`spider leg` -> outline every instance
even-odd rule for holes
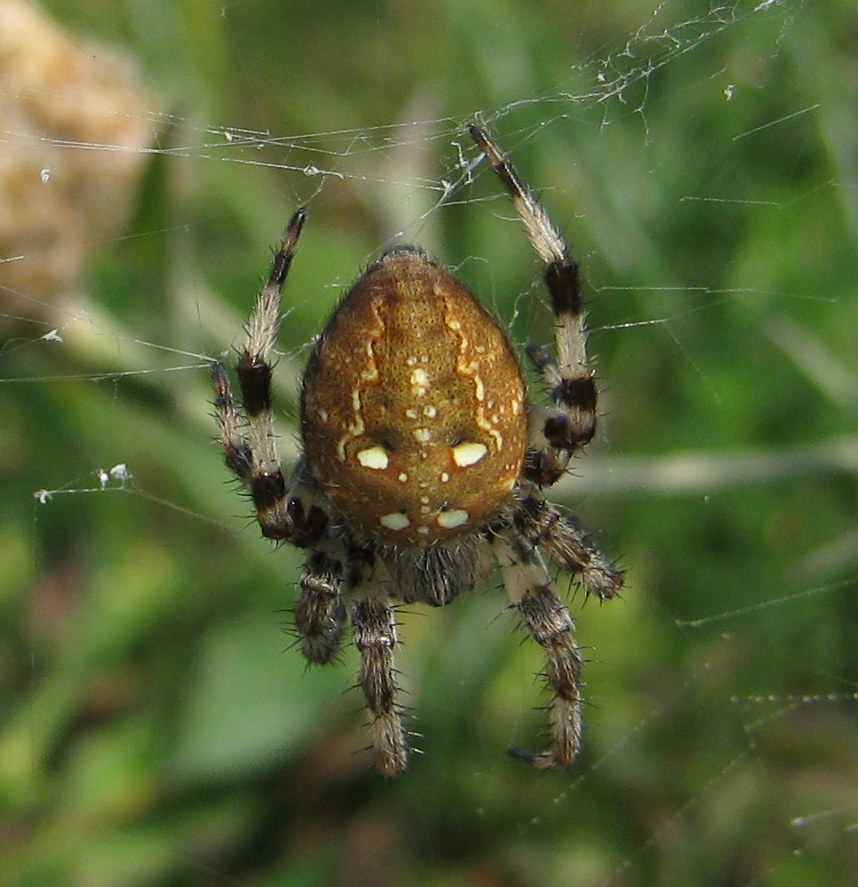
[[[376,755],[376,768],[385,775],[397,775],[407,769],[409,748],[402,720],[402,712],[397,700],[396,673],[393,650],[398,641],[396,627],[395,614],[378,582],[373,584],[367,574],[375,567],[372,563],[356,565],[353,561],[353,585],[351,615],[354,643],[360,653],[361,663],[358,680],[366,701],[370,718],[369,726],[372,744]]]
[[[293,214],[274,259],[268,280],[260,293],[246,328],[246,338],[237,365],[243,412],[237,409],[224,366],[218,361],[212,364],[212,380],[215,396],[215,416],[220,428],[220,439],[227,465],[238,477],[250,494],[263,535],[275,539],[293,539],[293,520],[288,508],[287,491],[279,461],[271,412],[271,357],[280,316],[281,294],[307,212],[302,207]]]
[[[320,547],[312,552],[308,558],[300,582],[301,593],[294,609],[295,631],[298,636],[303,654],[312,663],[325,664],[331,661],[339,648],[346,614],[342,597],[343,575],[342,559],[336,556],[338,551],[327,552]]]
[[[556,507],[542,498],[536,490],[532,489],[517,504],[513,513],[514,526],[533,546],[544,550],[561,569],[579,577],[586,594],[595,594],[602,600],[616,596],[623,585],[623,574],[593,543],[579,520],[574,515],[565,515]]]
[[[545,678],[552,695],[548,710],[552,744],[547,750],[537,754],[517,749],[510,749],[511,755],[540,770],[569,765],[578,754],[581,742],[580,688],[582,659],[573,635],[573,620],[552,589],[548,575],[537,550],[519,538],[506,542],[501,536],[493,541],[511,604],[516,609],[527,632],[543,648],[546,658]]]
[[[527,353],[547,385],[553,404],[549,407],[535,407],[531,415],[531,446],[528,450],[523,473],[529,479],[543,485],[553,484],[564,473],[573,452],[590,441],[595,431],[597,394],[594,377],[586,353],[586,329],[580,294],[579,267],[562,235],[514,167],[482,127],[472,123],[469,129],[473,138],[493,167],[510,196],[536,253],[546,266],[544,276],[556,318],[555,335],[556,358],[539,345],[528,345]]]

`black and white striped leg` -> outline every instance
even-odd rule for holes
[[[409,749],[397,699],[396,673],[393,650],[397,642],[395,614],[393,609],[383,597],[368,596],[355,599],[352,606],[353,641],[361,656],[361,665],[358,680],[366,701],[370,719],[369,728],[378,771],[387,775],[395,775],[407,770]]]
[[[300,582],[301,591],[294,609],[294,624],[303,654],[308,661],[318,664],[325,664],[331,661],[339,649],[346,613],[342,597],[343,585],[343,561],[330,552],[320,549],[312,552],[308,558]]]
[[[595,545],[578,519],[573,515],[564,514],[555,506],[545,500],[536,490],[532,491],[519,502],[513,514],[513,522],[516,529],[532,545],[546,552],[549,556],[562,570],[575,576],[580,580],[586,594],[595,594],[602,600],[617,596],[623,584],[623,572],[612,563]]]
[[[540,770],[569,765],[579,753],[581,742],[581,702],[580,691],[582,659],[573,635],[574,625],[568,610],[559,600],[551,587],[548,575],[537,551],[519,540],[496,539],[495,548],[511,605],[517,610],[523,626],[531,637],[542,647],[546,658],[544,677],[552,697],[548,707],[551,743],[548,749],[539,754],[511,748],[513,756]]]
[[[544,209],[534,197],[514,167],[482,127],[472,123],[470,133],[491,164],[512,199],[535,251],[546,266],[544,278],[552,300],[552,307],[556,318],[555,335],[556,358],[538,345],[527,346],[528,355],[546,383],[552,402],[551,406],[533,407],[531,415],[531,444],[526,457],[524,473],[527,478],[542,485],[552,484],[564,473],[573,452],[590,441],[595,431],[597,393],[594,377],[586,355],[586,327],[581,302],[578,264],[561,234]]]
[[[246,329],[246,338],[236,366],[241,394],[241,410],[237,409],[224,366],[219,361],[212,365],[212,380],[215,393],[215,414],[220,430],[220,439],[226,463],[250,493],[263,535],[276,539],[291,539],[293,534],[292,520],[286,505],[286,485],[281,471],[271,413],[271,357],[280,316],[281,295],[298,239],[306,217],[306,211],[302,208],[294,212],[274,259],[268,280],[259,295]]]

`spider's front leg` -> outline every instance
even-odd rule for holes
[[[302,652],[306,659],[315,664],[326,664],[331,661],[339,649],[346,613],[342,597],[343,575],[342,560],[338,551],[328,551],[321,546],[309,553],[300,582],[301,593],[294,609],[295,632],[299,640]]]
[[[510,749],[512,756],[540,770],[569,765],[579,753],[581,742],[580,690],[582,659],[573,635],[574,625],[568,610],[558,599],[551,586],[549,576],[537,550],[518,537],[507,541],[498,536],[494,543],[504,582],[511,604],[517,611],[525,630],[542,647],[546,657],[545,679],[552,696],[549,708],[551,743],[546,751],[536,754],[518,749]]]
[[[353,559],[351,580],[353,584],[351,611],[353,641],[360,653],[361,661],[358,682],[366,701],[370,718],[369,727],[378,770],[387,775],[397,775],[407,770],[409,749],[402,721],[402,710],[397,700],[398,691],[393,650],[398,641],[394,609],[389,603],[380,582],[373,582],[374,558],[370,555],[369,561],[361,557]]]

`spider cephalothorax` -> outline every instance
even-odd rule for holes
[[[281,473],[271,414],[271,354],[279,320],[281,293],[306,215],[303,208],[294,213],[247,327],[247,337],[237,365],[243,410],[236,407],[223,365],[214,363],[215,406],[226,463],[250,493],[263,534],[309,550],[295,612],[295,626],[305,657],[321,664],[334,658],[347,618],[361,658],[359,682],[366,698],[378,769],[391,775],[406,769],[409,749],[396,689],[393,649],[398,640],[394,608],[397,601],[444,605],[499,566],[510,603],[529,634],[545,649],[552,743],[543,754],[514,753],[540,769],[570,763],[580,747],[580,659],[570,615],[555,593],[544,558],[578,578],[586,592],[610,599],[622,585],[622,574],[595,548],[577,521],[547,502],[540,491],[561,477],[573,453],[593,437],[597,392],[586,354],[577,265],[556,227],[484,129],[472,124],[470,133],[505,185],[542,262],[556,320],[556,357],[537,345],[526,350],[549,388],[549,405],[528,403],[520,366],[503,330],[468,290],[447,271],[414,246],[395,246],[364,272],[341,301],[317,341],[304,376],[301,403],[302,456],[288,480]]]

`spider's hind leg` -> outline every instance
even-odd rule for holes
[[[303,544],[294,538],[294,523],[288,509],[287,489],[281,469],[271,411],[272,401],[271,388],[272,356],[280,315],[281,294],[307,213],[302,207],[293,214],[274,259],[267,282],[260,292],[246,328],[246,338],[236,366],[241,397],[241,409],[237,408],[226,371],[219,360],[212,364],[212,382],[215,394],[215,417],[218,423],[225,462],[242,483],[252,499],[262,534],[268,538],[294,541],[298,546]]]
[[[498,536],[494,543],[504,582],[511,604],[517,611],[525,630],[543,648],[546,658],[545,680],[553,696],[548,706],[551,738],[550,748],[539,754],[515,749],[509,750],[513,756],[541,770],[570,764],[578,754],[581,742],[580,688],[582,659],[573,635],[574,623],[566,607],[561,603],[551,586],[548,575],[537,550],[519,538],[507,542]]]
[[[524,476],[541,485],[552,485],[563,475],[573,454],[592,439],[596,423],[597,389],[586,351],[587,333],[580,292],[579,266],[563,236],[510,161],[482,126],[473,124],[469,127],[471,135],[490,163],[510,196],[536,253],[545,265],[544,280],[550,295],[555,319],[555,356],[536,344],[528,346],[527,353],[549,390],[551,406],[531,407],[531,439],[525,459]]]

